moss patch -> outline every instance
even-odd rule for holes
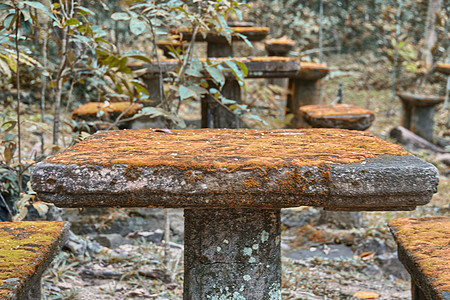
[[[389,224],[390,227],[394,227],[397,231],[394,232],[395,239],[413,256],[414,260],[424,275],[430,278],[431,283],[439,292],[446,291],[450,291],[450,217],[425,217],[421,218],[401,218],[393,220]]]
[[[33,275],[38,267],[44,262],[51,251],[49,251],[56,242],[60,239],[65,222],[37,222],[25,221],[23,222],[0,222],[0,296],[7,296],[11,291],[11,285],[4,280],[14,278],[18,278],[22,285],[25,280]]]
[[[385,154],[392,155],[408,155],[401,147],[382,140],[369,133],[335,129],[266,130],[230,129],[174,130],[172,134],[146,129],[141,130],[111,131],[100,132],[71,147],[67,151],[47,159],[47,163],[110,166],[116,164],[127,164],[130,168],[139,167],[161,167],[166,166],[186,170],[202,169],[209,171],[227,170],[229,173],[239,169],[262,169],[266,170],[286,166],[321,166],[331,164],[353,163],[362,161],[370,157],[374,157]]]

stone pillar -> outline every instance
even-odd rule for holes
[[[227,44],[229,43],[224,39],[224,41],[222,42],[208,42],[207,45],[207,56],[210,57],[233,57],[233,49],[231,44]]]
[[[302,118],[299,117],[297,112],[298,112],[299,107],[305,105],[320,104],[320,84],[318,80],[308,80],[297,78],[290,78],[289,81],[289,89],[292,93],[288,95],[287,102],[287,114],[291,113],[295,115],[291,123],[290,128],[296,128],[305,127],[306,124],[302,123]]]
[[[280,227],[280,210],[238,209],[185,209],[185,264],[184,287],[184,299],[194,300],[213,299],[244,299],[248,300],[281,299],[281,286]]]

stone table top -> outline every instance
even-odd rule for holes
[[[247,40],[252,41],[260,41],[266,38],[269,33],[269,27],[243,26],[234,26],[230,27],[233,32],[244,36]],[[204,41],[216,43],[228,43],[225,37],[219,33],[213,32],[209,32],[204,35],[199,32],[196,36],[196,41]],[[171,33],[181,35],[182,39],[188,41],[192,40],[192,29],[189,28],[173,29]],[[232,38],[234,40],[244,40],[237,35],[233,35]]]
[[[408,210],[429,202],[438,185],[438,171],[434,166],[410,155],[399,146],[387,142],[368,133],[335,129],[271,130],[225,129],[179,130],[144,129],[136,130],[100,132],[37,165],[33,170],[31,182],[40,199],[51,202],[60,207],[143,206],[193,208],[263,208],[268,209],[308,205],[337,210]]]
[[[216,63],[227,60],[238,61],[244,63],[248,70],[248,74],[244,77],[249,78],[297,78],[307,80],[318,80],[326,76],[329,72],[329,68],[323,64],[305,62],[301,62],[298,58],[294,58],[273,56],[262,56],[260,57],[246,57],[224,58],[208,58],[212,63]],[[129,67],[133,69],[146,69],[145,77],[159,78],[161,69],[164,76],[166,76],[172,71],[176,70],[178,66],[178,61],[173,59],[167,59],[165,60],[160,60],[159,64],[155,62],[151,64],[147,63],[130,64]],[[234,77],[233,73],[229,72],[224,76]],[[201,59],[202,64],[207,60]]]
[[[364,130],[370,127],[375,118],[374,112],[355,105],[349,104],[319,104],[317,105],[305,105],[300,107],[298,112],[312,127],[325,128],[340,128],[356,130]]]
[[[398,93],[397,95],[401,100],[403,102],[409,105],[418,106],[434,106],[444,102],[445,98],[440,96],[428,95],[415,94],[407,93]]]
[[[436,71],[440,72],[447,75],[450,75],[450,63],[438,63],[436,67]]]
[[[399,247],[399,258],[417,283],[434,299],[450,299],[450,217],[425,217],[421,218],[401,218],[390,221],[389,226]]]

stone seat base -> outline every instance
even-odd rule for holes
[[[424,217],[422,218],[402,218],[393,220],[389,224],[392,233],[398,245],[398,254],[399,258],[412,277],[412,300],[419,300],[426,299],[433,300],[435,299],[450,300],[450,217]]]
[[[354,105],[346,104],[336,104],[334,105],[307,105],[299,108],[298,113],[308,124],[314,128],[335,128],[355,130],[365,130],[371,126],[375,118],[374,113],[370,111]]]
[[[64,243],[66,234],[69,228],[69,224],[62,222],[36,221],[25,221],[21,222],[0,222],[0,299],[40,299],[41,289],[41,275]]]

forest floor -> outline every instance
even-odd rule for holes
[[[282,253],[282,299],[359,299],[353,295],[359,291],[373,292],[380,299],[410,299],[410,280],[395,258],[395,243],[386,225],[388,221],[398,217],[419,216],[450,215],[450,188],[449,167],[437,161],[435,153],[425,150],[407,149],[419,157],[436,165],[441,172],[439,190],[430,203],[410,212],[363,212],[364,227],[355,229],[343,230],[333,226],[317,226],[319,209],[303,207],[285,210],[283,214]],[[55,260],[43,277],[43,299],[182,299],[183,273],[183,242],[176,239],[171,250],[171,256],[167,264],[163,264],[163,244],[139,239],[112,248],[96,246],[96,251],[87,251],[82,255],[65,250]],[[328,62],[334,67],[331,77],[323,81],[324,100],[328,102],[335,98],[338,82],[344,82],[344,103],[351,103],[373,110],[376,114],[376,119],[369,131],[389,141],[389,129],[400,124],[401,107],[397,97],[392,104],[392,115],[387,119],[386,113],[391,97],[388,68],[377,69],[360,63],[349,65],[345,58]],[[29,125],[23,134],[25,138],[24,153],[31,154],[40,139],[33,133],[38,126],[37,106],[29,105],[24,112],[25,123]],[[439,111],[436,115],[436,136],[443,138],[449,131],[444,125],[447,115]],[[249,94],[261,92],[261,82],[253,82],[248,88]],[[69,127],[65,131],[65,146],[69,145],[73,137]],[[268,117],[269,126],[282,125]],[[5,107],[4,112],[10,109],[13,116],[13,109]],[[45,131],[50,132],[49,124]],[[64,117],[69,120],[68,114]]]

